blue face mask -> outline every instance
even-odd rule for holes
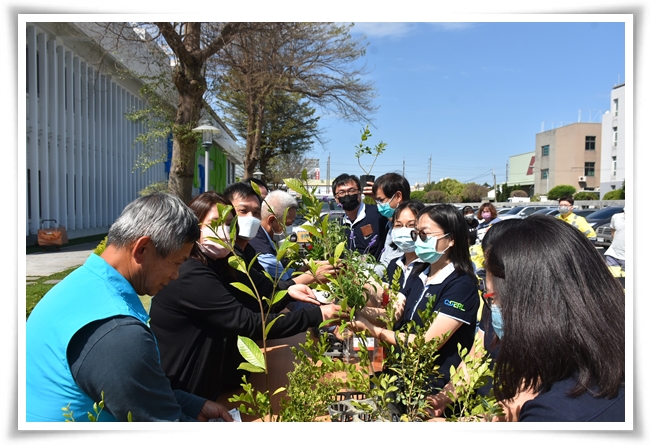
[[[392,232],[392,241],[396,244],[400,251],[405,252],[413,252],[415,249],[415,243],[412,239],[410,234],[413,229],[405,227],[398,228],[394,228]]]
[[[379,203],[377,204],[377,208],[380,214],[385,217],[388,218],[392,218],[394,214],[395,210],[390,206],[390,202],[391,202],[394,196],[387,202],[383,203]]]
[[[492,304],[490,308],[491,312],[491,323],[496,335],[501,339],[503,334],[503,323],[501,309],[498,305]]]
[[[444,251],[440,252],[436,251],[437,240],[442,238],[448,235],[448,233],[440,237],[431,237],[426,239],[428,240],[423,241],[418,237],[415,242],[415,252],[417,256],[425,262],[431,264],[437,262],[440,258],[450,246],[447,247]]]

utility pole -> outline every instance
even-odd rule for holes
[[[431,164],[432,158],[431,155],[429,159],[428,172],[428,182],[426,183],[430,183],[431,181]]]
[[[405,157],[403,160],[403,167],[402,176],[405,176]]]
[[[328,153],[327,166],[327,175],[326,173],[327,179],[327,185],[326,190],[328,195],[330,192],[330,183],[331,185],[330,178],[330,156]]]
[[[494,168],[492,169],[494,185],[495,201],[494,201],[496,204],[497,200],[497,194],[496,181],[496,177],[494,172]]]

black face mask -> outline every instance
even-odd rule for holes
[[[347,195],[338,199],[342,207],[345,211],[351,211],[357,208],[360,204],[358,195]]]

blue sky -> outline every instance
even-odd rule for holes
[[[381,140],[388,144],[385,151],[377,160],[372,173],[378,176],[389,171],[404,172],[411,184],[427,182],[429,161],[431,156],[431,181],[449,177],[464,182],[493,183],[493,170],[498,184],[506,181],[506,166],[509,156],[534,151],[535,133],[575,122],[600,122],[600,116],[609,108],[610,92],[614,85],[625,82],[625,24],[621,22],[492,22],[412,23],[357,23],[353,29],[366,35],[369,45],[364,62],[370,70],[368,78],[376,84],[379,110],[373,117],[371,147]],[[320,158],[321,178],[326,179],[328,154],[330,158],[330,179],[341,173],[363,174],[354,155],[354,147],[359,143],[362,124],[349,124],[325,115],[321,120],[327,142],[325,146],[316,145],[310,156]],[[361,160],[365,168],[373,159],[365,155]]]

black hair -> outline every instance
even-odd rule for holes
[[[449,248],[449,258],[458,273],[468,275],[476,285],[477,279],[469,253],[469,245],[467,233],[467,225],[461,212],[456,206],[449,204],[439,204],[425,207],[418,213],[418,221],[422,216],[426,215],[433,221],[440,226],[444,233],[449,233],[450,240],[454,240],[454,245]]]
[[[410,185],[404,176],[396,173],[386,173],[386,174],[379,176],[373,184],[372,191],[374,195],[380,188],[388,199],[394,196],[396,192],[400,191],[402,195],[402,200],[405,201],[410,199]]]
[[[468,205],[468,206],[463,207],[462,211],[463,215],[464,215],[471,212],[473,215],[475,212],[473,208],[473,207]]]
[[[223,195],[228,201],[233,202],[235,198],[245,198],[256,197],[261,205],[262,201],[261,196],[256,193],[252,186],[244,182],[237,182],[232,184],[231,184],[224,189]]]
[[[250,183],[254,183],[261,187],[265,188],[266,190],[270,192],[270,190],[268,186],[265,182],[260,179],[259,179],[251,177],[249,178],[244,179],[240,182],[242,182],[251,186],[253,185]]]
[[[521,390],[548,391],[554,383],[572,377],[578,382],[567,394],[574,397],[591,390],[596,397],[614,397],[624,382],[625,358],[625,291],[608,269],[605,261],[588,239],[576,228],[566,222],[544,215],[532,215],[524,219],[512,219],[501,222],[488,231],[493,244],[486,251],[486,269],[492,277],[493,289],[502,311],[504,331],[501,340],[501,347],[495,363],[495,393],[498,399],[511,399]]]
[[[573,197],[569,195],[566,195],[562,197],[558,200],[558,203],[562,201],[566,201],[569,202],[572,206],[574,203],[574,199]]]
[[[419,213],[425,206],[424,202],[417,200],[406,200],[408,201],[403,201],[396,207],[393,218],[393,224],[399,217],[403,211],[407,209],[411,211],[416,218]],[[398,249],[397,245],[392,241],[389,246],[393,249]]]
[[[359,190],[361,191],[360,181],[358,177],[354,175],[351,175],[344,173],[335,178],[332,182],[332,191],[333,195],[336,195],[336,189],[340,186],[342,186],[350,182],[354,182]]]

